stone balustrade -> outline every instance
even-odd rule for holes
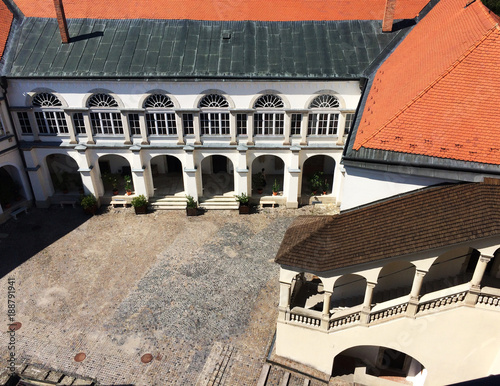
[[[339,316],[335,317],[335,313],[334,315],[329,321],[328,327],[330,331],[331,330],[337,328],[360,321],[360,311],[356,311],[358,312],[353,312],[347,315]]]
[[[404,303],[405,304],[400,304],[392,306],[376,312],[370,314],[369,322],[370,324],[376,322],[401,314],[403,314],[406,312],[408,304]]]
[[[460,303],[466,298],[467,291],[463,291],[445,296],[439,297],[429,301],[418,304],[417,314],[429,310],[433,310],[447,306],[451,304]]]
[[[320,327],[321,323],[321,312],[310,310],[298,308],[296,307],[290,312],[289,317],[289,321],[312,327]]]

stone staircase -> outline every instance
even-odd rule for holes
[[[232,196],[219,195],[214,197],[206,198],[200,198],[200,202],[199,207],[206,210],[236,210],[239,208],[239,204],[236,200],[235,196],[231,195]]]
[[[266,363],[263,367],[259,378],[257,382],[257,386],[324,386],[328,384],[328,382],[321,381],[317,379],[310,378],[305,375],[291,371],[271,363]]]
[[[187,200],[185,196],[168,196],[160,198],[150,198],[149,207],[154,210],[182,210],[186,209]]]

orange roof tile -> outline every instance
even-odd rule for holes
[[[383,18],[386,0],[337,0],[333,1],[317,0],[210,0],[109,0],[105,1],[75,0],[65,0],[63,2],[67,18],[124,19],[177,19],[234,21],[239,20],[284,21],[319,20],[379,20]],[[55,17],[53,0],[14,0],[26,17]],[[430,0],[406,0],[399,1],[396,7],[395,19],[413,19]]]
[[[358,151],[361,147],[482,163],[500,164],[500,119],[498,97],[500,90],[500,39],[499,19],[478,0],[465,8],[466,0],[442,0],[434,8],[414,29],[379,69],[374,79],[357,132],[354,149]]]
[[[2,57],[10,30],[13,18],[13,15],[3,2],[0,2],[0,59]]]

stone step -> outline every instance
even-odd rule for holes
[[[238,206],[236,205],[211,205],[207,206],[205,205],[200,205],[200,208],[203,208],[209,210],[238,210]]]
[[[149,201],[153,203],[162,202],[187,202],[187,200],[185,197],[181,197],[171,196],[172,197],[155,198],[157,199],[153,198]]]

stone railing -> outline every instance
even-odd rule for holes
[[[477,305],[490,307],[500,307],[500,289],[488,287],[484,287],[479,295],[477,301]]]
[[[351,311],[352,312],[346,315],[339,316],[335,314],[330,318],[328,326],[329,330],[342,327],[346,325],[354,323],[359,321],[360,319],[360,311],[355,312]]]
[[[321,323],[321,312],[317,311],[304,309],[296,307],[290,311],[289,318],[290,321],[304,325],[312,327],[320,327]]]
[[[460,303],[464,300],[466,295],[468,291],[462,291],[457,293],[439,297],[429,301],[420,303],[417,309],[417,314],[428,310],[432,310],[440,308],[447,306],[451,304]]]
[[[408,304],[406,301],[405,303],[392,306],[370,314],[369,323],[372,323],[380,321],[384,319],[390,318],[397,315],[406,313],[407,308]]]

